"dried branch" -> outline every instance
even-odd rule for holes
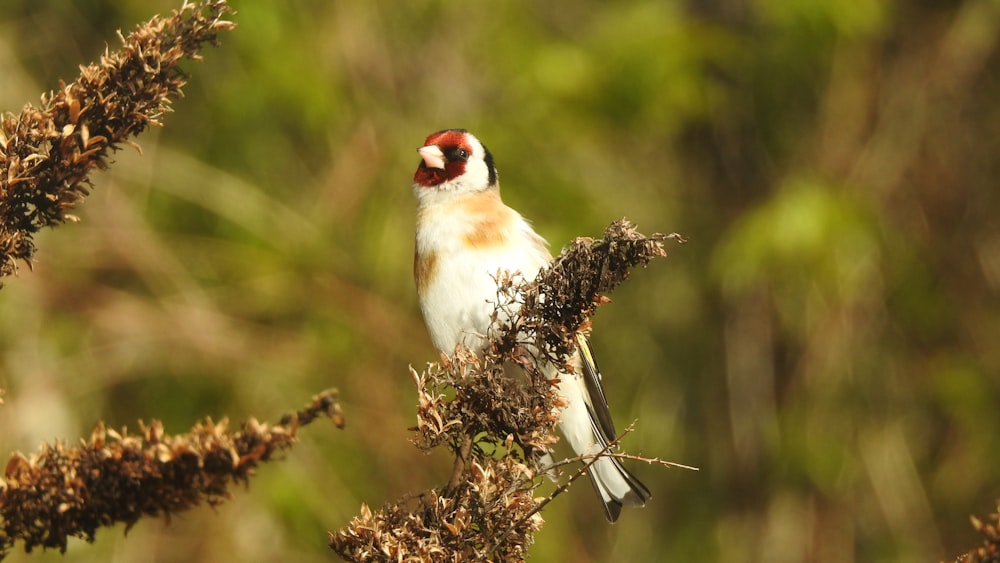
[[[955,560],[956,563],[1000,563],[1000,500],[997,504],[997,512],[986,517],[985,521],[975,516],[970,517],[971,522],[976,531],[984,536],[982,546],[973,549]]]
[[[259,464],[271,460],[276,452],[289,448],[295,443],[297,429],[321,416],[332,419],[338,427],[344,427],[336,390],[327,390],[318,395],[302,410],[285,416],[273,426],[250,419],[240,424],[239,431],[229,432],[227,420],[216,423],[208,418],[186,434],[173,436],[165,435],[161,422],[141,423],[139,435],[131,435],[124,429],[118,432],[99,424],[89,439],[74,447],[58,442],[43,445],[38,452],[27,457],[16,453],[8,461],[0,488],[0,558],[6,555],[18,539],[29,553],[37,546],[57,548],[64,552],[71,536],[93,541],[98,528],[124,522],[129,528],[142,516],[168,515],[203,504],[216,505],[229,498],[229,483],[247,483]]]
[[[163,114],[170,111],[171,100],[181,95],[186,78],[177,65],[183,59],[197,60],[203,43],[215,44],[219,33],[233,28],[234,24],[221,18],[232,10],[224,0],[205,0],[195,4],[186,3],[169,18],[154,17],[124,37],[119,33],[122,49],[105,53],[100,62],[81,67],[79,79],[68,85],[61,83],[58,90],[42,96],[40,108],[27,104],[17,116],[7,113],[0,116],[0,277],[17,273],[17,260],[23,260],[30,266],[35,250],[33,234],[44,227],[51,227],[76,218],[66,212],[89,194],[91,170],[108,168],[110,154],[147,127],[159,125]]]
[[[539,456],[551,449],[562,403],[554,382],[539,369],[548,362],[564,367],[575,350],[577,331],[588,329],[588,319],[607,298],[603,296],[627,278],[630,269],[664,255],[663,240],[684,241],[678,235],[644,237],[623,219],[608,227],[602,240],[577,239],[529,284],[503,273],[498,280],[498,304],[486,347],[479,354],[462,347],[420,373],[410,368],[419,396],[415,444],[424,450],[446,444],[461,460],[448,485],[411,498],[388,504],[374,513],[366,504],[348,526],[331,534],[330,547],[349,561],[522,561],[543,521],[539,510],[569,486],[563,485],[547,498],[535,498],[534,491],[546,469],[539,466]],[[504,373],[505,363],[520,366],[528,377],[515,379]],[[618,455],[608,450],[601,455]]]

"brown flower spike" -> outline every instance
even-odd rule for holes
[[[43,227],[50,227],[75,218],[67,212],[89,193],[89,174],[94,168],[107,169],[110,153],[149,126],[159,125],[163,114],[169,111],[172,98],[179,96],[186,80],[177,63],[185,59],[197,60],[203,43],[215,44],[219,33],[233,28],[234,24],[221,18],[232,10],[224,0],[206,0],[192,4],[186,3],[167,18],[155,17],[125,36],[119,35],[123,45],[119,50],[105,53],[98,63],[82,66],[77,81],[42,96],[40,108],[27,104],[18,116],[8,113],[0,115],[0,277],[16,274],[19,259],[30,265],[35,251],[32,235]]]
[[[38,547],[66,549],[68,537],[80,537],[92,542],[99,527],[124,522],[130,527],[142,516],[168,515],[203,504],[215,505],[227,500],[229,483],[246,483],[260,463],[271,460],[276,452],[291,447],[295,442],[298,428],[322,417],[330,418],[341,428],[343,421],[335,390],[327,390],[314,397],[311,403],[297,413],[286,415],[274,426],[251,419],[241,423],[238,431],[229,431],[227,421],[216,423],[209,419],[196,425],[188,434],[172,436],[165,434],[161,423],[155,421],[147,426],[140,423],[140,433],[133,435],[124,430],[118,432],[99,424],[90,438],[73,447],[61,442],[43,445],[38,452],[28,456],[14,454],[7,463],[0,485],[0,558],[4,557],[17,540],[23,541],[26,552]]]
[[[970,520],[974,529],[983,536],[981,546],[974,548],[956,559],[955,563],[1000,563],[1000,501],[997,501],[997,512],[993,513],[982,519],[971,515]]]

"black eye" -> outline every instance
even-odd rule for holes
[[[460,147],[451,147],[443,151],[445,156],[448,161],[467,161],[470,155],[468,150]]]

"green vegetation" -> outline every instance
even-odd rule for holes
[[[557,250],[576,236],[595,236],[622,215],[647,233],[678,231],[691,241],[622,286],[594,319],[593,341],[619,427],[639,419],[624,449],[702,468],[699,472],[635,466],[655,497],[610,527],[587,486],[577,486],[548,506],[531,554],[536,561],[896,562],[950,559],[979,542],[967,515],[994,512],[1000,491],[1000,166],[1000,5],[992,0],[933,3],[758,0],[750,3],[584,2],[235,2],[236,29],[186,69],[191,79],[162,127],[137,138],[143,154],[125,148],[75,213],[82,221],[38,234],[35,268],[5,279],[0,295],[1,452],[34,450],[40,441],[88,435],[98,419],[113,427],[158,417],[170,433],[185,431],[204,416],[273,419],[326,387],[337,386],[347,422],[345,432],[313,424],[283,462],[268,464],[228,503],[161,522],[142,520],[127,535],[104,529],[93,547],[72,541],[65,557],[53,552],[10,556],[13,561],[330,561],[326,535],[360,510],[448,481],[452,460],[420,453],[408,440],[416,420],[416,392],[406,367],[437,359],[421,322],[411,277],[414,202],[408,186],[425,134],[448,126],[472,129],[495,153],[506,200],[526,215]],[[114,32],[178,7],[178,1],[0,0],[0,108],[15,113],[115,44]]]

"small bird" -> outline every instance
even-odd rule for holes
[[[413,188],[418,202],[414,273],[421,309],[433,343],[440,350],[450,354],[459,342],[474,350],[480,348],[488,331],[497,296],[496,275],[502,270],[518,272],[530,281],[552,258],[545,241],[518,212],[504,204],[500,196],[497,172],[492,155],[475,136],[463,129],[448,129],[431,134],[418,150],[421,160],[414,176]],[[559,392],[566,404],[561,413],[559,427],[574,452],[580,456],[592,456],[601,452],[617,436],[601,385],[601,377],[586,338],[582,334],[578,336],[579,349],[572,361],[574,373],[559,373]],[[617,458],[605,456],[589,467],[588,474],[604,505],[607,518],[614,523],[623,506],[642,506],[651,496],[649,490],[622,466]]]

